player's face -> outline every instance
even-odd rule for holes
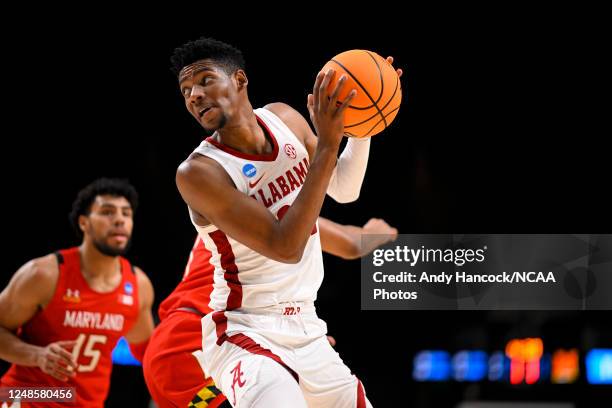
[[[91,207],[89,215],[83,217],[81,221],[86,241],[88,238],[94,246],[102,253],[109,256],[123,255],[129,246],[133,225],[133,211],[129,202],[126,198],[108,195],[98,195],[94,201]]]
[[[179,86],[185,101],[186,108],[190,113],[208,132],[212,132],[225,126],[235,113],[239,103],[239,84],[244,73],[239,69],[239,74],[228,75],[221,67],[209,60],[200,60],[184,68],[179,77]]]

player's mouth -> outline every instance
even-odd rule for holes
[[[127,234],[123,233],[112,233],[111,235],[110,233],[110,238],[123,243],[127,242],[129,240],[129,236]]]
[[[206,116],[206,114],[212,110],[214,106],[212,105],[208,105],[201,107],[198,113],[201,120],[202,119]]]

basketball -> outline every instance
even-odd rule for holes
[[[357,94],[353,99],[350,106],[345,110],[344,127],[346,136],[361,138],[374,136],[384,130],[395,119],[400,107],[402,96],[402,92],[400,80],[395,68],[384,58],[374,52],[365,50],[350,50],[334,56],[322,69],[324,73],[331,68],[336,72],[328,88],[330,94],[335,89],[337,82],[342,75],[347,75],[344,88],[337,99],[342,102],[353,88],[357,90]]]

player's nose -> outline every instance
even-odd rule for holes
[[[205,96],[204,88],[196,84],[192,87],[190,95],[188,99],[189,99],[189,103],[194,104],[199,103]]]

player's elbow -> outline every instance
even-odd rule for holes
[[[270,257],[276,261],[283,263],[292,264],[296,264],[300,262],[304,254],[304,245],[298,245],[289,241],[290,240],[283,239],[271,246],[271,248],[274,248],[273,253]]]
[[[328,191],[328,195],[337,202],[341,204],[344,204],[354,202],[359,198],[360,192],[358,191],[351,191],[347,192],[339,191]]]
[[[275,257],[278,262],[289,264],[296,264],[300,262],[303,256],[304,250],[287,249],[282,251],[278,251]]]

